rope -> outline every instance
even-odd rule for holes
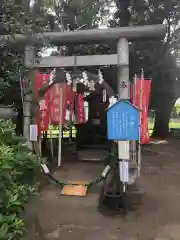
[[[111,162],[110,164],[112,158],[116,159],[117,151],[115,145],[112,144],[110,150],[109,148],[110,152],[105,158],[105,160],[108,160],[108,166],[107,164],[100,176],[96,178],[96,179],[89,182],[85,184],[79,184],[67,183],[62,180],[59,180],[54,177],[50,172],[46,164],[45,163],[41,163],[41,166],[46,176],[53,182],[61,186],[62,187],[67,186],[65,185],[69,185],[80,186],[78,185],[84,186],[89,188],[105,180],[107,177],[110,171],[114,169],[112,165],[111,167]]]
[[[84,186],[90,188],[92,186],[101,182],[107,178],[108,174],[109,173],[111,168],[110,165],[107,165],[103,171],[101,175],[102,176],[97,177],[96,179],[89,182],[85,184],[79,184],[67,183],[62,180],[59,180],[54,177],[50,172],[47,166],[45,165],[47,164],[41,164],[42,167],[46,176],[52,181],[57,184],[61,186],[62,187],[67,186],[65,185],[69,185],[80,186],[78,185]]]

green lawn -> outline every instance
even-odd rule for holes
[[[176,120],[172,119],[171,119],[169,124],[169,128],[174,128],[178,129],[179,128],[180,130],[180,118],[179,121],[175,119]],[[153,128],[154,124],[154,120],[151,118],[148,119],[149,134],[151,135]]]
[[[59,136],[59,132],[58,127],[53,127],[51,126],[48,132],[48,137],[49,139],[51,134],[52,136],[52,138],[57,138]],[[180,119],[179,121],[175,119],[176,120],[172,119],[171,120],[169,124],[169,127],[172,128],[177,128],[175,129],[179,128],[180,130]],[[151,135],[153,130],[154,122],[153,118],[149,118],[148,121],[149,131],[149,135]],[[72,130],[72,138],[76,138],[76,129],[73,125]],[[69,138],[69,131],[67,130],[68,131],[63,131],[63,138]]]

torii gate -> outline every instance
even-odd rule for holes
[[[130,27],[115,28],[103,29],[96,29],[65,32],[51,32],[39,33],[32,36],[28,36],[17,34],[14,36],[12,41],[24,44],[25,46],[25,65],[30,71],[29,78],[32,84],[33,82],[33,70],[36,68],[61,68],[72,67],[92,66],[115,65],[118,67],[117,78],[118,94],[121,99],[130,99],[129,78],[129,41],[140,40],[152,40],[161,39],[165,36],[166,30],[166,25],[159,25],[138,26]],[[77,44],[104,43],[105,41],[116,40],[117,42],[117,54],[102,55],[82,56],[55,56],[40,58],[36,58],[33,45],[41,39],[45,40],[51,44],[56,45]],[[24,131],[24,135],[29,141],[29,130],[31,122],[31,118],[30,111],[32,99],[31,94],[26,95],[26,102],[25,102],[27,111],[25,112]],[[0,36],[0,41],[5,41],[9,39],[9,36]],[[48,82],[44,87],[46,88],[55,82]]]
[[[51,32],[39,33],[32,36],[28,36],[20,34],[16,34],[11,41],[21,43],[26,45],[25,50],[25,67],[32,70],[36,68],[59,68],[72,67],[93,66],[114,65],[118,66],[117,80],[118,78],[118,94],[121,99],[129,99],[129,46],[128,41],[139,40],[150,40],[161,39],[165,36],[166,29],[165,25],[158,25],[139,26],[129,27],[116,28],[102,29],[98,29],[84,30],[65,32]],[[55,56],[40,58],[35,58],[35,54],[33,45],[42,39],[45,40],[49,43],[55,45],[98,43],[103,43],[108,40],[117,40],[117,54],[102,55],[82,56]],[[27,111],[25,114],[25,119],[24,136],[29,140],[29,133],[30,117],[29,115],[31,106],[30,101],[32,101],[32,97],[30,95],[25,97],[28,99],[25,102]],[[9,39],[9,36],[0,36],[0,41],[5,41]],[[33,81],[33,76],[31,73],[29,77]],[[128,86],[125,88],[122,86]]]

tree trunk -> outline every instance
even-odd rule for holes
[[[131,17],[129,10],[129,6],[131,5],[131,1],[129,0],[116,0],[116,4],[118,11],[117,16],[118,14],[120,26],[122,27],[129,26],[130,21]]]
[[[153,132],[152,138],[153,137],[165,139],[169,134],[169,122],[173,106],[174,106],[176,99],[175,99],[170,95],[164,94],[164,96],[161,96],[159,101],[158,99],[155,113],[155,122]]]

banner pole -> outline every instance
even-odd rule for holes
[[[73,115],[69,114],[69,144],[73,143],[72,142],[72,116]]]
[[[69,110],[68,108],[69,112],[69,144],[73,143],[72,142],[72,116],[71,101],[71,91],[69,91]]]
[[[70,143],[72,143],[73,137],[73,130],[72,132],[73,129],[72,128],[74,127],[73,122],[73,116],[74,102],[75,96],[73,96],[73,100],[72,105],[70,111]]]
[[[42,134],[40,131],[39,142],[39,149],[40,157],[42,157],[42,140],[41,142],[42,138],[41,140]]]
[[[50,130],[50,141],[51,155],[53,159],[54,157],[53,144],[52,134],[52,130]]]
[[[141,132],[142,116],[142,105],[143,89],[143,80],[144,82],[143,78],[144,74],[143,72],[143,68],[142,70],[141,73],[141,77],[140,92],[140,119],[139,124],[140,122],[139,127],[139,140],[138,155],[138,178],[140,175],[140,171],[141,165],[140,167],[141,163]]]
[[[53,159],[54,157],[54,151],[53,146],[52,133],[52,129],[49,129],[50,135],[50,143],[51,155]],[[50,101],[52,101],[52,89],[50,89]],[[51,126],[51,119],[49,116],[49,123]]]
[[[63,95],[62,90],[62,89],[60,86],[60,96],[59,100],[60,104],[60,110],[59,125],[59,139],[58,154],[58,167],[62,166],[61,165],[62,159],[62,93]]]
[[[132,141],[132,160],[135,164],[137,160],[137,156],[136,158],[137,155],[136,150],[136,141]],[[132,88],[133,92],[133,101],[132,103],[135,107],[136,105],[136,100],[135,102],[136,98],[136,75],[135,73],[133,84],[133,90]]]
[[[58,167],[62,166],[61,165],[62,157],[62,100],[63,102],[62,96],[63,92],[60,84],[60,89],[59,94],[60,92],[59,101],[60,106],[59,121],[59,138],[58,155]],[[60,16],[61,18],[60,17],[61,27],[61,32],[64,32],[64,21],[62,13]],[[60,54],[59,54],[60,56],[64,55],[64,53],[62,47],[60,47],[59,50],[60,50]],[[61,2],[62,11],[63,13],[64,8],[64,4],[63,6]],[[57,71],[56,73],[56,78],[57,76]]]

